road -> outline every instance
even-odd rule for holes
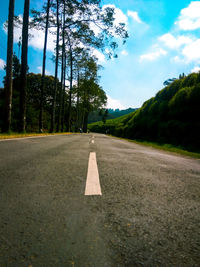
[[[200,266],[200,160],[180,156],[99,134],[76,134],[22,139],[6,141],[0,141],[0,267],[62,267],[69,266],[91,267],[177,266]],[[89,156],[91,152],[95,152],[102,195],[85,195]]]

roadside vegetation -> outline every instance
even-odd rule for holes
[[[113,119],[129,114],[133,112],[138,109],[129,108],[124,110],[114,109],[102,109],[95,111],[91,112],[89,115],[88,119],[88,123],[92,123],[94,122],[101,121],[105,122],[107,120]]]
[[[0,140],[3,139],[21,138],[26,137],[32,137],[41,136],[56,135],[60,135],[64,134],[64,135],[68,134],[72,134],[70,132],[66,132],[52,133],[45,132],[43,133],[34,133],[36,132],[30,133],[24,133],[10,132],[9,134],[5,133],[0,133]]]
[[[180,76],[180,78],[174,81],[156,94],[156,96],[146,101],[140,109],[132,113],[113,120],[109,120],[105,123],[101,122],[94,123],[89,125],[89,129],[94,132],[107,133],[120,137],[142,141],[153,142],[160,144],[169,144],[189,151],[200,152],[200,122],[199,118],[200,110],[200,73],[193,73],[187,76]]]
[[[196,152],[194,152],[188,151],[183,148],[169,144],[164,144],[153,142],[143,141],[127,139],[127,138],[116,137],[114,136],[116,138],[122,139],[128,141],[128,142],[132,142],[137,144],[149,147],[161,150],[168,152],[171,152],[185,156],[188,156],[194,158],[200,159],[200,153]]]

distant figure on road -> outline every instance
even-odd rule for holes
[[[78,129],[80,130],[80,133],[84,133],[83,132],[82,128]]]

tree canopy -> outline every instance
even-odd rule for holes
[[[101,1],[93,0],[46,0],[42,10],[31,10],[31,15],[29,18],[29,0],[24,0],[24,14],[22,19],[11,14],[16,26],[22,28],[22,35],[19,48],[22,46],[22,56],[20,64],[16,57],[10,54],[13,59],[13,77],[9,75],[13,84],[14,95],[13,93],[15,114],[12,114],[12,120],[18,123],[10,124],[16,129],[14,125],[18,125],[18,130],[22,131],[35,129],[35,123],[37,120],[39,131],[48,130],[52,131],[77,130],[80,126],[87,132],[87,123],[89,113],[106,105],[107,98],[105,93],[99,85],[99,77],[98,72],[99,68],[97,60],[94,55],[95,49],[99,50],[109,58],[117,56],[116,51],[120,38],[124,44],[128,36],[124,23],[116,23],[114,14],[115,10],[110,7],[101,7]],[[29,29],[34,28],[45,31],[45,37],[44,42],[42,76],[27,72],[28,44]],[[53,59],[55,63],[55,72],[54,77],[45,76],[46,60],[46,53],[48,38],[49,34],[56,35],[55,52]],[[29,118],[32,112],[34,119]],[[65,85],[68,78],[69,86]],[[34,118],[38,115],[38,119]]]

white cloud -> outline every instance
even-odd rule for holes
[[[168,54],[167,53],[167,51],[166,51],[161,48],[159,48],[158,51],[157,51],[150,53],[144,54],[140,56],[140,61],[146,60],[149,61],[153,61],[160,57],[160,56]]]
[[[177,63],[187,64],[193,61],[194,62],[198,62],[200,59],[200,51],[199,46],[200,48],[200,39],[196,39],[193,35],[193,37],[189,37],[184,35],[180,35],[176,37],[174,37],[171,33],[167,33],[158,38],[159,42],[160,41],[168,48],[177,50],[177,55],[172,58],[171,59],[172,62]]]
[[[31,37],[29,38],[28,45],[36,49],[38,49],[42,50],[44,47],[44,35],[45,35],[44,31],[36,29],[31,29],[30,28],[29,33]],[[115,20],[114,24],[116,25],[120,23],[125,23],[127,26],[128,20],[128,19],[126,15],[121,11],[121,9],[115,7],[115,5],[104,5],[103,8],[104,9],[107,7],[114,8],[115,12],[114,16]],[[47,51],[48,50],[54,52],[55,47],[56,35],[56,28],[51,28],[48,33]],[[15,27],[14,32],[14,42],[18,44],[20,37],[21,39],[22,32],[22,28],[20,27]],[[97,57],[100,62],[102,63],[106,62],[105,57],[102,53],[95,49],[92,54]],[[91,25],[92,28],[97,35],[101,31],[95,25]],[[19,15],[19,16],[22,22],[22,15]],[[5,32],[7,31],[4,28]],[[78,44],[81,45],[81,43]]]
[[[182,9],[178,18],[175,23],[177,27],[172,29],[172,31],[162,35],[162,36],[158,37],[157,41],[154,47],[155,52],[150,53],[146,54],[140,56],[140,61],[147,60],[152,61],[158,58],[163,55],[169,54],[170,60],[173,63],[182,64],[186,65],[192,62],[199,63],[200,61],[200,40],[193,34],[187,32],[187,34],[183,34],[183,30],[191,31],[200,28],[200,1],[192,1],[186,8]],[[176,50],[172,51],[169,50]]]
[[[42,66],[38,66],[37,68],[40,73],[41,75],[42,73]],[[45,72],[46,72],[46,71],[45,70]]]
[[[107,95],[107,100],[108,98],[107,103],[107,108],[116,109],[122,109],[120,110],[126,109],[120,102],[119,100],[111,98],[111,97]]]
[[[195,67],[191,70],[191,73],[195,73],[193,72],[197,73],[200,72],[200,67],[197,66]]]
[[[128,17],[124,14],[122,10],[118,8],[113,4],[107,4],[102,7],[103,12],[106,8],[110,8],[114,9],[114,16],[113,14],[114,20],[114,26],[116,26],[120,23],[124,23],[126,26],[127,29],[128,21]],[[90,27],[96,35],[100,34],[102,25],[100,24],[102,23],[98,23],[99,25],[95,24],[97,23],[92,22],[92,18],[90,16],[91,21],[90,23]],[[92,10],[96,8],[96,5],[91,5],[89,8]],[[111,31],[112,34],[117,37],[114,31]],[[94,15],[94,22],[96,19],[96,15]],[[94,12],[95,14],[97,13],[95,12]]]
[[[41,49],[40,50],[44,48],[44,35],[45,35],[43,31],[41,30],[31,29],[30,32],[31,35],[33,35],[33,39],[32,37],[29,41],[29,45],[37,49]],[[47,50],[53,52],[55,47],[55,41],[54,43],[56,36],[50,33],[48,35]]]
[[[171,57],[171,62],[173,63],[177,63],[180,64],[178,63],[184,64],[185,63],[184,59],[180,58],[180,56],[176,55],[178,56],[176,56],[172,58]]]
[[[6,64],[4,60],[0,58],[0,70],[4,70],[4,67]]]
[[[187,45],[183,48],[182,53],[189,62],[191,61],[195,61],[200,60],[200,39],[198,39],[192,42],[192,43]]]
[[[194,30],[200,28],[200,1],[192,1],[188,7],[181,10],[181,13],[178,19],[179,20],[174,23],[182,30]]]
[[[70,83],[69,79],[66,79],[65,82],[65,86],[69,88],[70,87]],[[73,80],[72,82],[73,86],[76,86],[78,84],[77,80]]]
[[[92,54],[94,56],[99,60],[99,63],[105,63],[106,62],[104,54],[102,53],[96,49],[95,48]]]
[[[176,39],[172,34],[168,33],[166,34],[165,34],[159,37],[158,40],[164,43],[165,45],[166,46],[172,49],[176,49],[182,46],[183,45],[192,43],[193,40],[192,39],[188,37],[183,35],[179,36]]]
[[[132,19],[139,23],[142,23],[142,21],[139,17],[138,13],[137,12],[128,10],[128,11],[127,15],[132,18],[134,18]]]
[[[40,74],[42,74],[42,66],[38,66],[37,68]],[[47,70],[45,70],[45,75],[51,75],[51,73]]]
[[[31,37],[29,38],[28,45],[33,47],[33,48],[42,50],[44,46],[44,38],[45,34],[44,31],[40,30],[33,28],[35,29],[29,29],[29,33]],[[50,33],[56,31],[56,29],[51,28],[51,32],[49,31],[48,35],[47,50],[51,51],[52,52],[54,51],[55,45],[56,36],[57,35]],[[19,25],[19,27],[15,27],[14,32],[14,42],[17,43],[18,43],[20,38],[21,38],[22,33],[22,29]],[[21,20],[22,22],[22,15],[18,15]],[[7,32],[7,31],[4,27],[4,31]],[[31,21],[31,18],[30,19]]]
[[[125,50],[122,50],[121,53],[122,55],[127,56],[128,54],[129,53]]]

